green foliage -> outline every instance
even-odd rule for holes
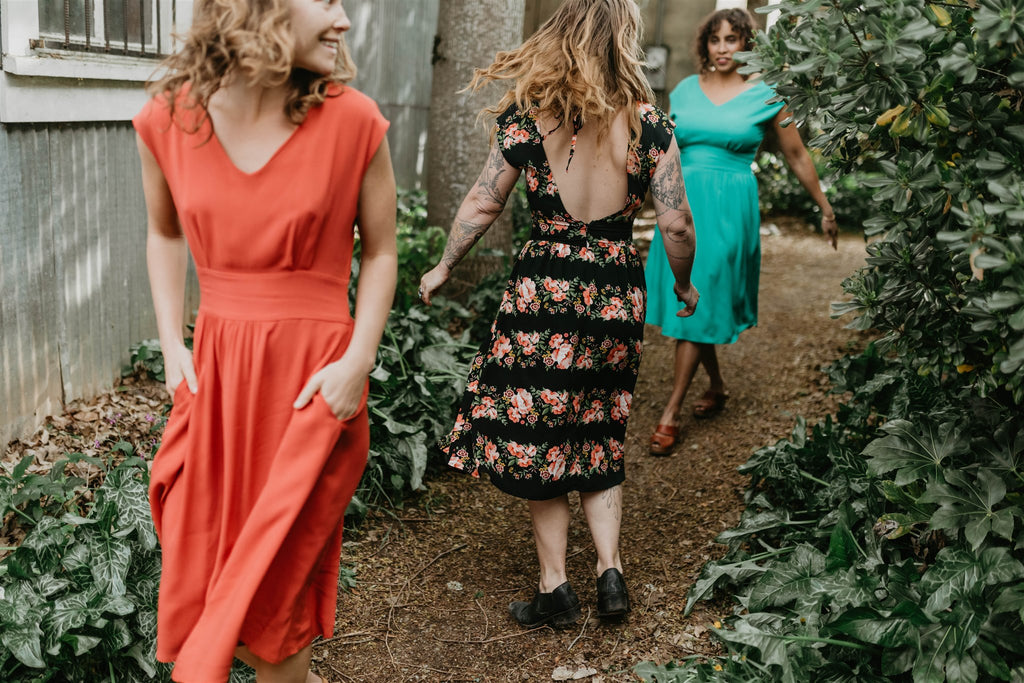
[[[158,339],[149,339],[130,345],[130,361],[128,366],[123,369],[122,375],[127,376],[138,371],[144,371],[157,382],[165,382],[164,360]]]
[[[851,299],[835,312],[856,314],[851,327],[878,330],[881,339],[860,355],[839,360],[828,370],[836,392],[849,394],[837,414],[808,429],[801,419],[790,438],[757,451],[741,469],[752,478],[740,526],[719,536],[727,555],[706,567],[687,605],[724,589],[736,595],[736,612],[716,634],[730,652],[726,657],[644,667],[642,676],[657,681],[1024,681],[1024,287],[1024,114],[1024,1],[790,0],[777,4],[783,17],[770,36],[761,38],[745,69],[762,72],[801,121],[814,115],[821,132],[813,141],[840,175],[868,166],[879,172],[864,181],[873,191],[867,265],[843,283]]]
[[[426,224],[426,195],[419,191],[400,191],[398,205],[398,281],[395,300],[377,356],[377,365],[370,375],[371,383],[368,401],[371,429],[371,445],[367,469],[346,514],[353,520],[362,519],[369,505],[387,504],[400,507],[404,495],[420,488],[429,464],[432,446],[453,421],[454,411],[467,371],[468,361],[474,349],[467,341],[469,336],[465,329],[473,319],[471,310],[438,295],[430,308],[419,303],[417,293],[420,277],[440,260],[446,240],[444,231]],[[359,268],[358,251],[353,260],[353,275],[350,296],[354,303]]]
[[[169,680],[168,668],[155,663],[156,598],[160,571],[160,558],[147,500],[148,464],[134,453],[133,445],[122,441],[103,459],[72,454],[45,475],[26,473],[33,456],[26,456],[9,477],[0,477],[0,509],[3,515],[16,514],[19,528],[27,534],[21,544],[0,563],[0,681],[62,681]],[[103,468],[103,484],[90,489],[82,479],[67,474],[69,465],[84,462]]]
[[[397,238],[399,267],[395,298],[393,307],[398,310],[405,311],[418,304],[417,290],[421,276],[435,265],[443,251],[446,240],[446,232],[438,226],[428,226],[426,219],[426,194],[421,191],[399,191],[398,204]]]
[[[360,518],[368,504],[386,503],[399,507],[404,495],[421,487],[434,443],[450,426],[466,375],[468,361],[475,348],[464,340],[465,333],[458,340],[448,331],[448,324],[453,316],[468,317],[469,312],[457,304],[437,297],[430,308],[420,306],[404,311],[392,309],[377,356],[377,365],[371,374],[371,387],[368,402],[371,426],[371,446],[367,469],[348,513]]]
[[[761,152],[755,160],[755,172],[758,181],[760,210],[763,216],[784,215],[796,217],[811,225],[820,226],[820,210],[781,156],[769,152]],[[823,188],[843,229],[862,230],[864,222],[873,215],[873,206],[871,202],[872,188],[865,184],[874,174],[860,170],[829,178],[827,168],[820,156],[812,150],[812,157],[823,182]]]

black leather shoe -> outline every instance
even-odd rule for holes
[[[631,608],[629,594],[621,572],[615,568],[608,568],[597,580],[597,617],[616,617],[624,615],[629,612]]]
[[[516,601],[509,604],[509,610],[513,618],[522,626],[530,628],[546,624],[556,627],[565,627],[576,623],[581,614],[579,600],[569,583],[565,582],[549,593],[536,592],[531,602]]]

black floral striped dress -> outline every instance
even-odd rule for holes
[[[627,158],[628,196],[624,208],[608,217],[586,223],[573,218],[564,207],[543,148],[535,109],[522,111],[513,105],[498,118],[496,140],[508,163],[524,171],[533,222],[531,237],[518,255],[489,337],[475,357],[453,429],[438,443],[452,467],[478,475],[484,470],[499,489],[518,497],[535,500],[551,499],[571,491],[601,491],[624,481],[624,438],[641,357],[646,295],[643,267],[632,241],[632,222],[640,209],[658,161],[670,145],[674,126],[664,113],[651,104],[639,104],[643,127],[639,143]]]

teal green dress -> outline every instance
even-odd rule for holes
[[[676,122],[675,134],[681,155],[682,171],[696,230],[696,256],[691,278],[700,295],[700,302],[693,316],[679,319],[676,314],[681,307],[673,292],[674,279],[667,260],[660,230],[655,231],[645,269],[648,299],[646,322],[661,327],[663,335],[699,343],[719,344],[734,343],[743,330],[756,325],[760,261],[760,219],[756,179],[750,167],[769,124],[784,105],[765,103],[776,93],[761,81],[721,105],[714,105],[701,90],[697,76],[690,76],[678,84],[670,96],[670,117]]]

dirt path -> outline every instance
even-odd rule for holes
[[[840,281],[863,263],[863,242],[859,235],[844,235],[837,255],[826,249],[821,239],[794,228],[764,239],[759,327],[745,333],[737,345],[722,348],[720,357],[731,395],[726,411],[711,421],[684,420],[685,434],[673,458],[648,457],[646,444],[669,388],[673,344],[650,327],[628,435],[622,547],[625,573],[636,607],[625,624],[605,624],[596,618],[582,619],[575,629],[558,632],[546,628],[524,633],[506,614],[512,599],[530,599],[536,578],[536,561],[525,503],[460,474],[447,473],[429,482],[426,491],[399,511],[376,514],[347,539],[344,561],[357,567],[358,589],[340,598],[336,638],[315,647],[316,668],[331,681],[543,681],[563,672],[596,671],[584,681],[635,681],[630,667],[643,660],[665,661],[712,650],[705,629],[718,615],[715,605],[700,605],[687,619],[682,616],[687,591],[704,563],[719,552],[712,538],[738,521],[746,481],[736,471],[753,450],[788,435],[798,414],[814,420],[835,408],[820,368],[862,342],[860,337],[829,317],[829,302],[842,298]],[[569,574],[586,612],[594,603],[595,555],[574,496],[574,525],[570,531]],[[706,389],[706,378],[699,375],[683,411]]]

